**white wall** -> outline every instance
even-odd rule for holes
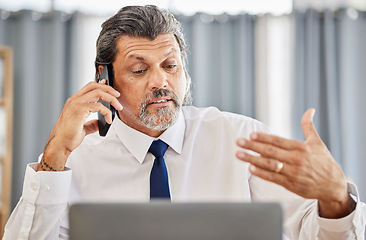
[[[366,10],[366,1],[364,0],[293,0],[294,7],[297,9],[302,9],[313,8],[321,10],[322,9],[335,9],[345,7],[352,7],[361,10]]]
[[[152,4],[164,8],[168,8],[174,12],[189,14],[193,14],[196,12],[205,12],[214,14],[218,14],[225,12],[232,14],[238,13],[244,11],[254,13],[269,12],[277,14],[286,13],[290,12],[292,8],[292,0],[258,0],[254,1],[250,0],[235,0],[217,1],[213,3],[212,0],[129,0],[122,1],[118,0],[105,0],[101,1],[79,0],[7,0],[0,0],[0,9],[4,9],[12,11],[17,11],[21,9],[30,9],[40,11],[49,11],[53,5],[56,10],[71,12],[77,10],[85,13],[104,14],[113,14],[124,5],[141,5]]]

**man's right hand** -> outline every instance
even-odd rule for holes
[[[97,100],[103,100],[103,101],[111,104],[117,111],[123,108],[117,99],[121,94],[110,86],[105,85],[105,79],[99,83],[93,82],[89,83],[67,100],[61,113],[51,133],[44,150],[42,159],[37,171],[63,171],[68,155],[79,146],[85,137],[87,135],[98,131],[98,121],[97,119],[85,122],[90,113],[98,112],[104,115],[107,123],[112,124],[112,114],[110,110]]]

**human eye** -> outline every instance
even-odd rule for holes
[[[173,70],[177,68],[177,61],[173,59],[171,60],[169,60],[165,62],[164,67],[166,69],[170,71]]]
[[[136,75],[141,75],[147,70],[145,69],[141,69],[139,70],[135,70],[131,72]]]
[[[148,70],[148,66],[145,64],[137,64],[133,66],[132,65],[131,70],[130,68],[132,74],[138,76],[142,75]]]
[[[168,69],[172,69],[177,67],[177,65],[175,64],[170,64],[165,67]]]

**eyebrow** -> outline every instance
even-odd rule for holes
[[[131,55],[127,58],[131,59],[135,59],[140,60],[142,61],[146,59],[145,58],[140,56],[134,55],[135,54]]]
[[[166,57],[170,55],[172,55],[172,54],[177,52],[177,49],[173,47],[172,47],[168,53],[164,55]]]
[[[132,59],[136,59],[142,61],[146,60],[145,59],[144,57],[134,54],[131,55],[127,58]],[[165,54],[164,53],[164,57],[168,57],[169,55],[173,55],[172,54],[177,52],[177,49],[173,47],[169,50],[169,52]]]

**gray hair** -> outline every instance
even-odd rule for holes
[[[99,72],[98,67],[101,65],[113,64],[118,51],[116,42],[121,36],[125,35],[133,37],[139,37],[146,38],[153,41],[159,34],[174,34],[180,48],[183,65],[186,66],[187,62],[187,48],[181,24],[168,10],[162,9],[152,5],[148,5],[146,6],[128,6],[121,9],[113,16],[107,20],[101,25],[102,29],[96,43],[96,56],[95,63],[96,73],[95,75],[96,81],[99,77]],[[189,104],[191,100],[190,87],[191,79],[186,70],[185,73],[187,79],[186,94],[183,103],[185,104]]]

